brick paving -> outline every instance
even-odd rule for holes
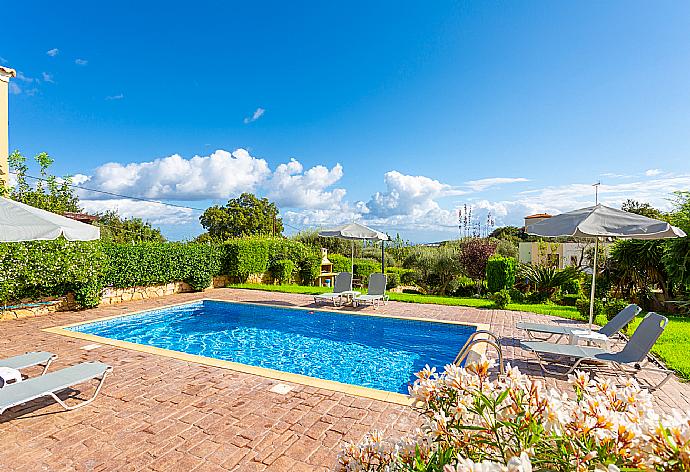
[[[309,296],[230,289],[213,289],[201,294],[180,294],[158,299],[130,302],[85,311],[56,313],[32,318],[0,322],[0,356],[5,357],[31,350],[47,350],[60,355],[50,370],[89,360],[99,360],[115,367],[96,401],[82,409],[65,413],[52,401],[36,401],[7,411],[0,419],[0,470],[35,471],[228,471],[307,471],[332,469],[343,441],[356,441],[367,431],[378,429],[391,436],[401,435],[417,426],[416,415],[406,407],[297,384],[285,396],[268,391],[278,381],[225,369],[201,365],[105,345],[90,351],[79,349],[89,342],[41,331],[45,328],[203,298],[210,298],[308,307],[313,301]],[[501,337],[505,359],[531,375],[542,375],[533,356],[519,348],[520,333],[513,328],[518,321],[555,321],[551,317],[519,312],[389,302],[379,313],[490,324],[492,331]],[[690,387],[674,378],[654,394],[658,410],[690,409]],[[564,379],[547,376],[544,380],[557,387]],[[72,395],[87,396],[92,390],[80,386],[83,392],[75,391]],[[26,372],[34,376],[40,369]]]

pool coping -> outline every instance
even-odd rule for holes
[[[408,395],[307,376],[264,367],[255,366],[162,348],[88,334],[69,330],[68,328],[120,318],[207,301],[303,310],[332,313],[341,313],[358,316],[369,316],[426,322],[473,326],[478,330],[490,330],[490,324],[400,316],[366,312],[357,312],[346,310],[332,310],[300,306],[288,307],[273,304],[206,298],[155,307],[53,327],[41,329],[42,331],[111,346],[208,366],[217,367],[276,380],[294,383],[401,405],[411,405],[414,401]],[[470,351],[477,356],[484,355],[488,346],[484,343],[473,345]],[[488,339],[487,334],[479,333],[477,339]]]

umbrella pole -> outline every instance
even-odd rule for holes
[[[352,240],[351,243],[351,285],[350,290],[353,290],[352,281],[354,277],[354,240]]]
[[[592,278],[590,299],[589,322],[589,326],[590,332],[592,331],[594,318],[594,308],[595,290],[596,276],[597,268],[598,246],[598,237],[595,240],[595,247],[593,263],[593,269]]]
[[[385,273],[385,241],[381,241],[382,248],[381,255],[382,259],[381,260],[381,272],[384,273]]]

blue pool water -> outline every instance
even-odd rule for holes
[[[407,387],[414,379],[414,374],[427,364],[439,368],[451,362],[476,327],[472,326],[320,311],[311,311],[272,306],[203,300],[198,302],[85,324],[69,328],[73,331],[240,363],[393,392],[407,393]]]

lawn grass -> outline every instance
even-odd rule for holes
[[[677,372],[679,376],[685,379],[690,379],[690,318],[673,316],[668,316],[669,323],[652,350],[667,366]],[[628,329],[628,333],[632,333],[642,321],[642,316],[638,316],[630,325]]]
[[[465,306],[479,308],[489,308],[493,307],[493,302],[487,299],[473,298],[449,297],[430,295],[399,293],[389,293],[390,300],[412,303],[445,305],[450,306]],[[507,310],[522,311],[540,314],[557,316],[572,319],[582,319],[579,313],[575,307],[544,304],[508,304]],[[234,288],[251,289],[287,293],[312,294],[325,293],[332,289],[325,287],[321,287],[290,285],[248,284],[232,284],[227,287]]]

